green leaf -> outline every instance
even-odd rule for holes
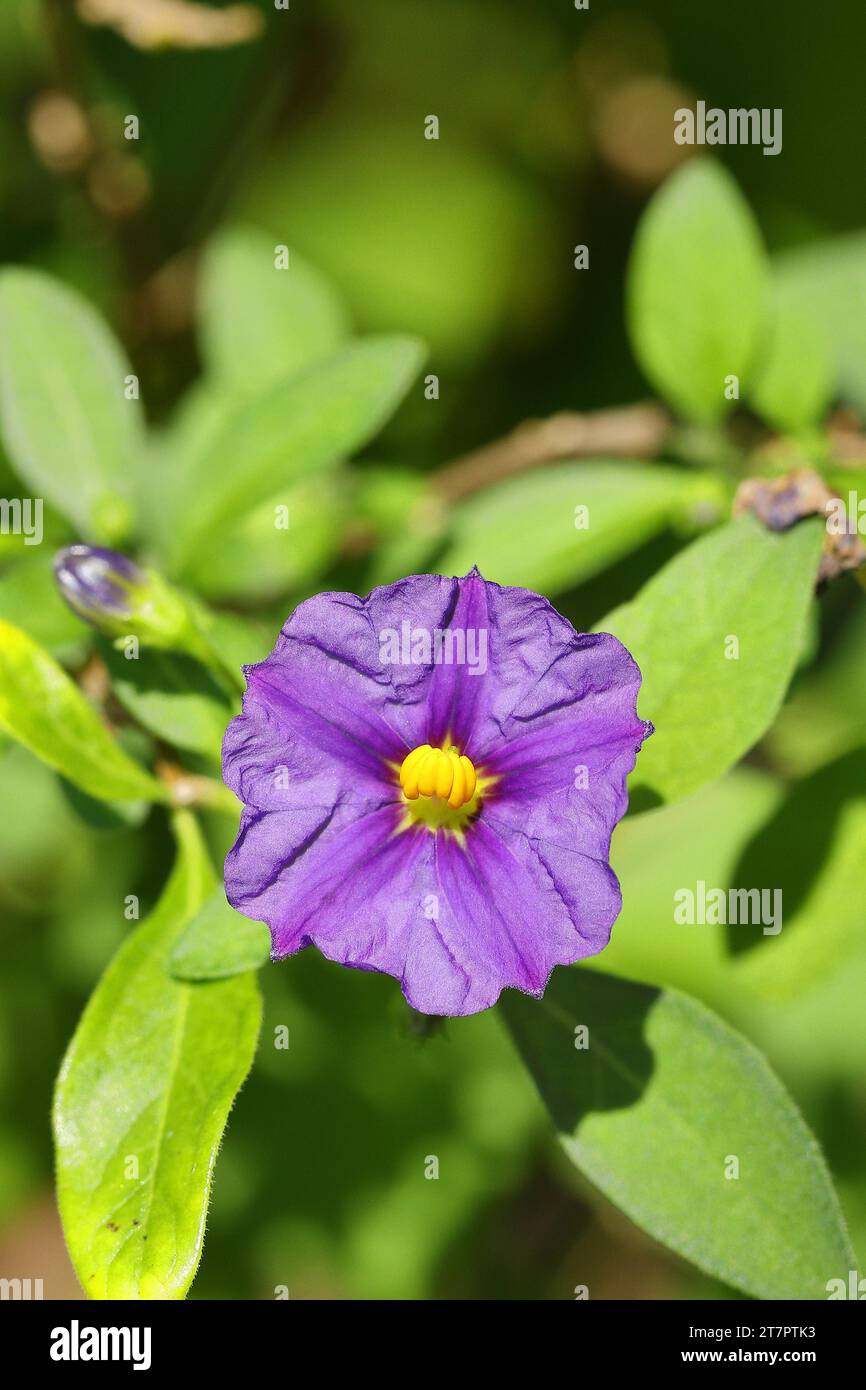
[[[276,380],[287,378],[331,355],[348,334],[348,318],[335,288],[308,263],[292,250],[287,269],[276,269],[274,239],[251,227],[235,226],[221,231],[209,244],[203,262],[200,287],[202,351],[209,371],[229,388],[254,393]]]
[[[825,975],[844,968],[866,945],[866,922],[862,905],[866,899],[866,750],[860,748],[789,788],[786,798],[751,839],[732,874],[732,883],[741,888],[769,888],[780,892],[784,913],[781,931],[767,936],[739,925],[727,926],[728,943],[739,967],[739,982],[764,997],[785,998],[812,990]]]
[[[749,368],[763,322],[765,262],[759,230],[732,177],[716,162],[703,158],[690,161],[669,178],[654,196],[639,224],[628,272],[628,315],[630,336],[637,357],[650,382],[683,414],[709,423],[721,417],[730,404],[725,395],[725,379],[732,375],[742,378]]]
[[[837,631],[819,663],[799,679],[767,738],[773,762],[787,774],[801,777],[840,755],[866,744],[866,702],[862,699],[866,684],[866,603],[853,606],[841,632]],[[866,486],[861,495],[866,497]]]
[[[122,751],[73,681],[53,658],[23,631],[0,619],[0,727],[89,795],[106,800],[130,800],[167,801],[168,790]]]
[[[838,387],[844,397],[862,410],[866,408],[866,232],[857,232],[786,252],[774,259],[773,265],[777,280],[785,293],[822,331],[833,357],[833,386]]]
[[[202,377],[182,396],[167,426],[149,433],[147,440],[146,465],[141,471],[139,482],[141,522],[148,545],[163,562],[172,548],[178,526],[185,522],[178,513],[183,497],[183,480],[197,459],[209,456],[215,443],[239,408],[235,393],[216,390]]]
[[[449,517],[444,503],[431,492],[422,497],[418,503],[408,507],[400,524],[393,527],[375,548],[369,559],[364,582],[367,588],[394,582],[409,574],[430,573],[443,568],[433,563],[433,559],[441,550],[449,534]]]
[[[137,659],[129,660],[105,641],[99,646],[111,676],[113,692],[128,711],[142,726],[168,744],[219,759],[223,735],[229,722],[236,710],[231,707],[224,692],[205,668],[190,658],[157,650],[141,650]]]
[[[415,339],[393,336],[357,340],[334,356],[283,383],[278,383],[230,414],[208,446],[188,457],[181,491],[175,503],[174,548],[175,562],[187,558],[194,543],[213,544],[214,529],[240,518],[290,485],[350,456],[373,437],[395,409],[418,370],[424,353]]]
[[[267,599],[291,589],[308,589],[337,552],[342,525],[350,505],[345,477],[335,466],[281,486],[278,493],[221,525],[216,544],[212,534],[189,555],[185,573],[185,583],[210,599]],[[182,480],[197,458],[209,456],[239,409],[238,397],[213,384],[199,384],[186,394],[167,431],[162,434],[154,451],[144,504],[151,544],[163,556],[170,554],[176,529],[176,509],[164,503],[172,494],[172,479]]]
[[[202,545],[190,559],[185,576],[188,584],[212,601],[241,598],[247,601],[268,599],[288,591],[316,587],[315,580],[337,555],[343,519],[348,510],[346,479],[334,470],[283,488],[281,495],[267,500],[242,517],[239,523],[221,530],[219,546]]]
[[[150,813],[150,803],[143,801],[104,801],[92,797],[61,776],[58,780],[61,790],[74,814],[87,826],[100,831],[113,831],[129,827],[140,827]]]
[[[693,475],[661,466],[626,462],[588,462],[565,463],[508,480],[458,506],[454,511],[452,541],[435,567],[443,574],[464,574],[476,563],[488,580],[556,593],[592,576],[665,528],[677,506],[696,484]]]
[[[41,555],[29,556],[25,555],[0,577],[0,618],[22,628],[42,645],[54,651],[87,646],[93,634],[60,598],[50,557]]]
[[[509,991],[499,1004],[571,1160],[602,1192],[644,1230],[704,1270],[748,1294],[763,1299],[826,1299],[828,1279],[846,1276],[856,1265],[834,1189],[817,1145],[798,1110],[760,1052],[705,1007],[685,995],[574,969],[557,971],[540,1002]],[[579,1027],[588,1029],[587,1048],[579,1048]],[[733,1157],[739,1162],[739,1177],[727,1177]]]
[[[700,789],[693,795],[645,814],[625,816],[613,836],[610,862],[622,888],[622,908],[609,944],[601,954],[585,962],[585,968],[602,968],[605,972],[654,985],[678,987],[727,1016],[742,1017],[743,989],[726,947],[724,925],[683,926],[675,917],[678,890],[702,880],[709,886],[736,886],[735,867],[747,844],[777,809],[784,790],[774,779],[745,763]],[[768,876],[766,886],[776,882]]]
[[[666,802],[683,796],[727,770],[757,742],[777,714],[801,652],[824,532],[817,517],[780,534],[767,531],[750,515],[719,528],[693,543],[655,575],[632,602],[618,608],[597,626],[617,636],[635,657],[643,676],[639,710],[657,729],[641,750],[629,787],[646,787]]]
[[[205,902],[180,938],[170,958],[169,967],[171,975],[182,980],[204,980],[225,978],[262,967],[270,958],[270,933],[263,923],[250,920],[234,910],[226,900],[224,891],[221,885]]]
[[[202,985],[180,984],[167,975],[168,960],[180,933],[213,887],[214,875],[200,831],[188,812],[177,816],[178,852],[174,869],[156,910],[119,951],[91,998],[66,1055],[58,1079],[54,1111],[59,1207],[72,1262],[87,1294],[97,1299],[180,1299],[187,1292],[198,1265],[216,1155],[232,1102],[251,1065],[260,1024],[260,999],[253,975]]]
[[[762,353],[756,357],[747,394],[758,412],[773,425],[783,430],[798,431],[820,423],[833,392],[834,382],[833,363],[825,333],[808,309],[804,308],[798,291],[782,278],[776,277],[772,291],[772,307],[768,331]]]
[[[76,525],[83,537],[116,541],[127,532],[130,519],[129,482],[135,472],[141,441],[141,418],[139,401],[125,399],[124,387],[130,368],[111,333],[85,299],[41,272],[16,268],[0,272],[0,427],[3,443],[18,474],[37,494],[49,500]]]
[[[241,671],[241,666],[263,660],[273,648],[276,634],[271,624],[235,614],[206,609],[202,606],[199,611],[200,625],[209,643],[219,656],[227,672],[234,675],[239,688],[243,688],[244,681]]]

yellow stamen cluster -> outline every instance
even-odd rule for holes
[[[399,774],[400,784],[407,800],[415,800],[419,797],[437,797],[446,802],[449,807],[456,810],[470,802],[475,794],[477,778],[475,768],[468,757],[459,754],[456,748],[439,749],[425,743],[411,751],[402,763]]]

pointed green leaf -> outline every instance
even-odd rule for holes
[[[316,579],[333,561],[339,550],[341,531],[349,509],[346,480],[336,469],[293,484],[239,518],[239,522],[220,530],[218,545],[199,545],[184,571],[186,584],[213,602],[239,600],[250,606],[288,591],[302,592],[317,588]]]
[[[744,377],[756,348],[764,314],[765,260],[759,230],[733,178],[716,162],[705,158],[690,161],[666,181],[647,207],[638,228],[628,273],[628,319],[634,351],[649,380],[682,414],[709,422],[720,418],[731,403],[724,394],[727,376]]]
[[[105,800],[132,801],[167,801],[167,789],[129,757],[113,739],[77,686],[53,657],[24,632],[0,618],[0,727],[89,795]]]
[[[594,575],[664,529],[695,483],[694,475],[673,469],[640,463],[587,461],[561,464],[503,482],[456,507],[452,515],[453,539],[435,567],[443,574],[464,574],[476,563],[488,580],[557,593]]]
[[[224,385],[244,392],[257,392],[274,380],[285,379],[331,355],[348,334],[347,312],[330,282],[293,250],[287,268],[276,268],[274,239],[258,229],[235,225],[220,232],[207,247],[202,267],[200,292],[202,349],[209,371]]]
[[[137,660],[129,661],[107,641],[99,646],[111,677],[113,692],[130,714],[147,730],[168,744],[219,759],[223,736],[230,720],[237,711],[231,707],[225,694],[208,671],[198,662],[179,654],[156,650],[140,650]]]
[[[265,924],[248,919],[235,911],[226,900],[224,890],[220,885],[207,900],[181,936],[171,956],[170,969],[173,977],[185,980],[205,980],[229,977],[264,965],[270,958],[270,934]]]
[[[0,272],[0,433],[12,464],[27,485],[75,523],[84,538],[119,540],[127,531],[130,518],[129,490],[141,444],[140,402],[125,397],[125,380],[131,369],[109,329],[83,298],[52,278],[35,270],[15,268]]]
[[[858,231],[828,240],[797,247],[773,259],[775,273],[786,294],[822,329],[833,360],[833,378],[831,385],[840,389],[842,397],[862,410],[866,409],[866,233]]]
[[[833,362],[825,332],[808,308],[803,306],[799,292],[777,275],[772,289],[769,321],[751,372],[747,395],[760,415],[779,429],[795,431],[819,424],[833,393],[834,381]]]
[[[59,1205],[68,1247],[80,1281],[90,1297],[101,1299],[180,1299],[188,1290],[199,1261],[214,1164],[229,1110],[252,1062],[260,1024],[260,1000],[255,979],[250,974],[211,984],[182,984],[169,978],[168,961],[180,933],[214,885],[214,876],[199,829],[188,812],[177,816],[178,854],[174,870],[156,910],[119,951],[90,1000],[63,1063],[57,1085],[54,1115]]]
[[[663,800],[675,800],[723,773],[760,739],[778,712],[801,652],[822,542],[822,523],[815,517],[783,533],[768,532],[751,515],[726,524],[691,544],[648,582],[633,601],[613,611],[597,628],[620,637],[640,666],[643,678],[639,707],[642,717],[652,720],[657,730],[643,747],[629,786],[648,788]]]
[[[760,1052],[704,1006],[677,991],[662,991],[595,972],[558,970],[539,1002],[509,991],[499,1004],[567,1152],[582,1173],[641,1228],[707,1272],[759,1299],[823,1299],[830,1279],[845,1278],[857,1263],[823,1158],[800,1113]]]
[[[195,542],[212,543],[214,529],[239,519],[298,480],[346,458],[371,440],[396,408],[418,370],[424,352],[415,338],[384,336],[354,341],[335,355],[284,382],[278,382],[230,413],[206,446],[188,457],[180,493],[175,499],[173,540],[175,563],[188,556]]]

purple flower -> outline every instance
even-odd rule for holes
[[[270,926],[274,960],[313,944],[333,962],[394,975],[412,1007],[427,1014],[465,1015],[490,1007],[507,985],[540,997],[553,968],[602,951],[621,905],[620,888],[607,860],[612,829],[627,807],[626,778],[651,725],[636,716],[640,669],[615,637],[577,633],[543,596],[486,582],[476,570],[461,579],[417,575],[373,591],[365,600],[348,593],[326,593],[302,603],[287,621],[268,659],[248,667],[243,712],[229,726],[223,748],[223,777],[244,804],[239,835],[226,860],[226,894],[237,910]]]

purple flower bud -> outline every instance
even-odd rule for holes
[[[59,550],[54,561],[54,573],[61,595],[69,606],[83,619],[104,632],[116,635],[122,630],[126,631],[138,605],[134,595],[135,588],[145,585],[146,577],[136,564],[124,555],[106,548],[77,544]]]
[[[186,599],[157,572],[140,566],[126,556],[106,548],[77,544],[58,551],[54,564],[55,578],[64,600],[80,617],[106,635],[116,639],[134,636],[147,645],[158,648],[184,651],[208,662],[210,657]]]

